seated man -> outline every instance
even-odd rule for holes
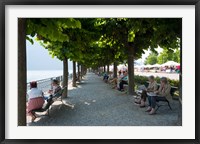
[[[118,90],[121,91],[125,90],[124,89],[123,86],[124,84],[128,84],[128,73],[126,71],[124,74],[124,77],[121,78],[121,81],[120,81]]]
[[[150,83],[149,84],[147,88],[146,89],[144,85],[144,89],[142,89],[141,97],[142,98],[137,101],[134,102],[140,104],[141,109],[143,107],[145,107],[146,98],[147,96],[147,92],[153,92],[157,91],[158,88],[157,83],[154,79],[154,76],[149,76],[149,78],[148,78]]]
[[[146,111],[147,113],[148,111],[150,115],[155,114],[155,111],[156,101],[163,100],[167,99],[168,100],[172,99],[170,92],[171,88],[170,84],[168,82],[166,77],[162,77],[161,80],[161,82],[159,90],[154,92],[157,95],[155,96],[148,96],[149,104],[149,106]]]

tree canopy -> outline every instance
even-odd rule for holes
[[[156,48],[159,46],[167,50],[168,55],[176,49],[180,47],[181,23],[181,19],[169,18],[52,18],[36,18],[32,19],[27,19],[27,39],[32,42],[33,42],[31,38],[35,36],[39,41],[40,39],[42,45],[49,51],[50,55],[58,57],[62,61],[64,57],[68,57],[70,60],[74,60],[83,64],[89,67],[100,67],[105,65],[110,64],[116,61],[123,63],[124,61],[127,62],[129,51],[128,47],[129,43],[133,43],[132,47],[134,47],[134,59],[139,59],[144,52],[144,50],[150,49],[154,53]],[[155,57],[153,63],[158,62],[161,63],[161,57],[163,62],[166,54],[164,52],[157,58],[156,62]],[[177,56],[172,59],[179,61]],[[153,58],[153,53],[151,59]],[[150,63],[152,63],[150,59]]]

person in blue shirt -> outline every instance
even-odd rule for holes
[[[108,74],[106,73],[104,73],[103,78],[104,81],[107,82],[109,78]]]
[[[121,79],[121,81],[120,81],[118,90],[121,91],[125,90],[123,88],[124,83],[125,84],[128,84],[128,74],[127,70],[124,74],[124,75]]]

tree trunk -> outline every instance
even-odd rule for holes
[[[86,67],[82,65],[81,70],[81,72],[82,76],[86,75],[87,69]]]
[[[84,65],[83,69],[84,67],[84,76],[85,76],[87,72],[87,69]]]
[[[63,93],[62,97],[65,98],[68,96],[68,60],[66,57],[63,61],[63,86],[64,88],[66,85],[67,89],[66,87]]]
[[[75,87],[76,87],[76,63],[77,62],[73,61],[73,79],[72,86]]]
[[[85,66],[85,76],[87,74],[88,70],[87,66],[86,68]]]
[[[97,71],[100,72],[101,70],[99,66]]]
[[[80,71],[80,75],[82,81],[83,75],[83,67],[84,66],[80,65],[81,66]]]
[[[103,71],[106,72],[106,66],[104,64]]]
[[[80,64],[79,63],[77,64],[78,70],[78,82],[80,82]]]
[[[132,44],[129,43],[128,46],[128,53],[129,51],[128,58],[128,77],[129,81],[128,86],[128,91],[129,95],[133,95],[134,93],[134,46],[133,48]]]
[[[114,74],[113,76],[115,77],[113,78],[117,78],[117,62],[114,62],[113,66]]]
[[[109,63],[107,66],[107,73],[109,76]]]
[[[26,62],[26,19],[22,18],[18,18],[18,126],[26,126],[26,100],[27,82],[27,78],[26,69],[27,71]]]

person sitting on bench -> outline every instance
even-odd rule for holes
[[[106,73],[104,73],[103,78],[103,79],[107,84],[109,77],[107,73]]]
[[[147,92],[153,92],[157,91],[158,87],[157,83],[154,79],[154,77],[152,74],[150,77],[149,75],[149,79],[148,77],[150,83],[149,84],[147,88],[143,89],[141,95],[141,99],[138,100],[140,101],[136,101],[134,102],[140,104],[141,109],[142,108],[145,107],[146,98],[147,96]]]
[[[123,76],[120,81],[118,90],[121,91],[125,90],[124,89],[123,86],[124,84],[128,84],[128,75],[127,70],[124,74],[124,78]]]
[[[160,81],[161,84],[160,85],[159,90],[154,92],[156,95],[157,96],[148,96],[149,105],[146,111],[147,113],[148,111],[150,115],[155,114],[156,101],[167,100],[165,99],[169,100],[171,99],[171,95],[170,93],[171,87],[166,77],[162,77]]]
[[[121,70],[120,72],[119,70],[118,75],[117,77],[112,79],[112,80],[109,81],[109,83],[113,84],[113,88],[112,86],[113,89],[118,87],[117,86],[117,85],[123,76],[122,74],[121,76]]]
[[[52,89],[47,92],[51,95],[44,98],[48,101],[47,102],[50,100],[52,100],[52,96],[61,90],[61,88],[59,84],[59,81],[55,79],[52,81]]]
[[[28,115],[30,115],[32,117],[31,121],[33,122],[36,118],[36,117],[32,112],[32,110],[38,109],[42,108],[45,101],[44,102],[43,92],[37,88],[37,82],[35,81],[31,82],[30,83],[30,89],[27,93],[28,99],[27,107],[27,111]]]

